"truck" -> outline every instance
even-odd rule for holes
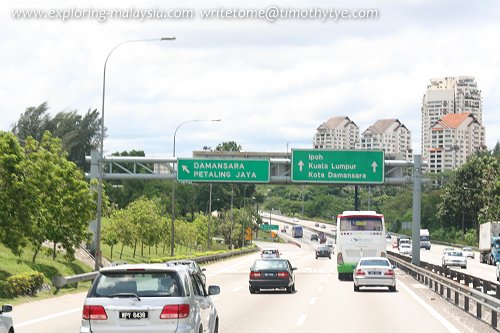
[[[479,262],[484,263],[495,265],[500,261],[500,221],[493,221],[480,224],[479,242]]]
[[[420,248],[424,248],[428,250],[430,250],[431,246],[430,239],[430,234],[428,229],[420,229]]]

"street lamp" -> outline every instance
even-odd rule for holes
[[[176,182],[177,181],[173,180],[172,185],[172,209],[171,238],[171,242],[170,255],[174,257],[174,241],[175,227],[174,223],[175,219],[175,186]],[[211,119],[205,120],[195,119],[191,119],[193,120],[188,120],[184,121],[178,125],[174,132],[173,141],[173,156],[175,159],[176,147],[176,134],[180,127],[187,123],[194,122],[219,122],[222,120],[220,119]]]
[[[98,165],[98,197],[96,217],[95,252],[95,270],[98,271],[101,264],[101,249],[100,245],[101,239],[101,219],[102,213],[103,179],[103,164],[104,156],[103,151],[103,146],[105,131],[104,122],[105,100],[106,74],[107,62],[114,50],[125,44],[138,42],[161,41],[172,41],[176,39],[175,37],[164,37],[160,38],[150,39],[128,40],[120,43],[114,46],[108,54],[105,60],[103,74],[102,106],[100,126],[101,127],[100,140],[100,147]]]

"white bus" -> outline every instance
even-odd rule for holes
[[[339,280],[351,279],[354,268],[361,257],[376,256],[386,256],[386,250],[385,227],[384,216],[373,211],[345,211],[337,216],[337,229],[336,240],[337,262],[337,268]]]

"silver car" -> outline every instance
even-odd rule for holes
[[[129,264],[112,267],[108,267],[101,269],[88,293],[84,303],[81,324],[80,333],[125,333],[168,332],[197,333],[201,332],[218,333],[219,317],[215,306],[209,296],[219,294],[221,289],[217,286],[208,286],[208,293],[199,275],[192,269],[184,265],[178,265],[169,267],[164,264]]]
[[[363,257],[358,262],[356,267],[353,272],[354,291],[359,291],[361,287],[388,287],[389,291],[396,292],[396,282],[395,273],[393,267],[388,259],[384,257]]]
[[[14,333],[13,322],[11,315],[11,312],[13,308],[12,305],[5,304],[7,305],[2,305],[0,312],[0,333]]]

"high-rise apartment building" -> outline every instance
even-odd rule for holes
[[[351,150],[356,149],[359,139],[359,129],[357,125],[346,116],[341,117],[333,117],[318,127],[314,137],[314,149],[342,149]]]
[[[464,112],[466,113],[450,114],[445,115],[431,126],[430,133],[431,146],[430,144],[428,164],[430,172],[436,173],[447,170],[453,170],[459,167],[466,162],[467,157],[475,153],[484,143],[484,128],[472,113]]]
[[[431,164],[431,155],[436,162],[436,153],[442,149],[447,150],[456,150],[456,147],[463,147],[470,146],[470,150],[459,152],[466,158],[475,152],[485,147],[484,127],[482,127],[482,101],[481,92],[477,87],[477,83],[474,77],[466,76],[435,78],[431,79],[426,92],[423,97],[421,112],[422,121],[421,136],[421,147],[423,160]],[[459,142],[459,140],[475,140],[470,136],[460,136],[454,137],[450,142],[450,137],[440,143],[445,146],[436,146],[437,142],[435,136],[433,139],[433,126],[441,120],[445,115],[459,114],[466,113],[472,116],[476,125],[470,125],[474,127],[478,124],[482,129],[478,135],[479,142],[472,143]],[[439,172],[456,168],[465,162],[465,159],[456,159],[456,161],[463,161],[458,164],[452,163],[453,167],[451,169],[447,167],[451,164],[436,163],[429,169],[433,172]],[[455,123],[456,119],[451,122]]]
[[[411,131],[397,119],[383,119],[377,121],[361,134],[359,149],[364,150],[382,150],[387,154],[397,156],[405,160],[412,160]]]

